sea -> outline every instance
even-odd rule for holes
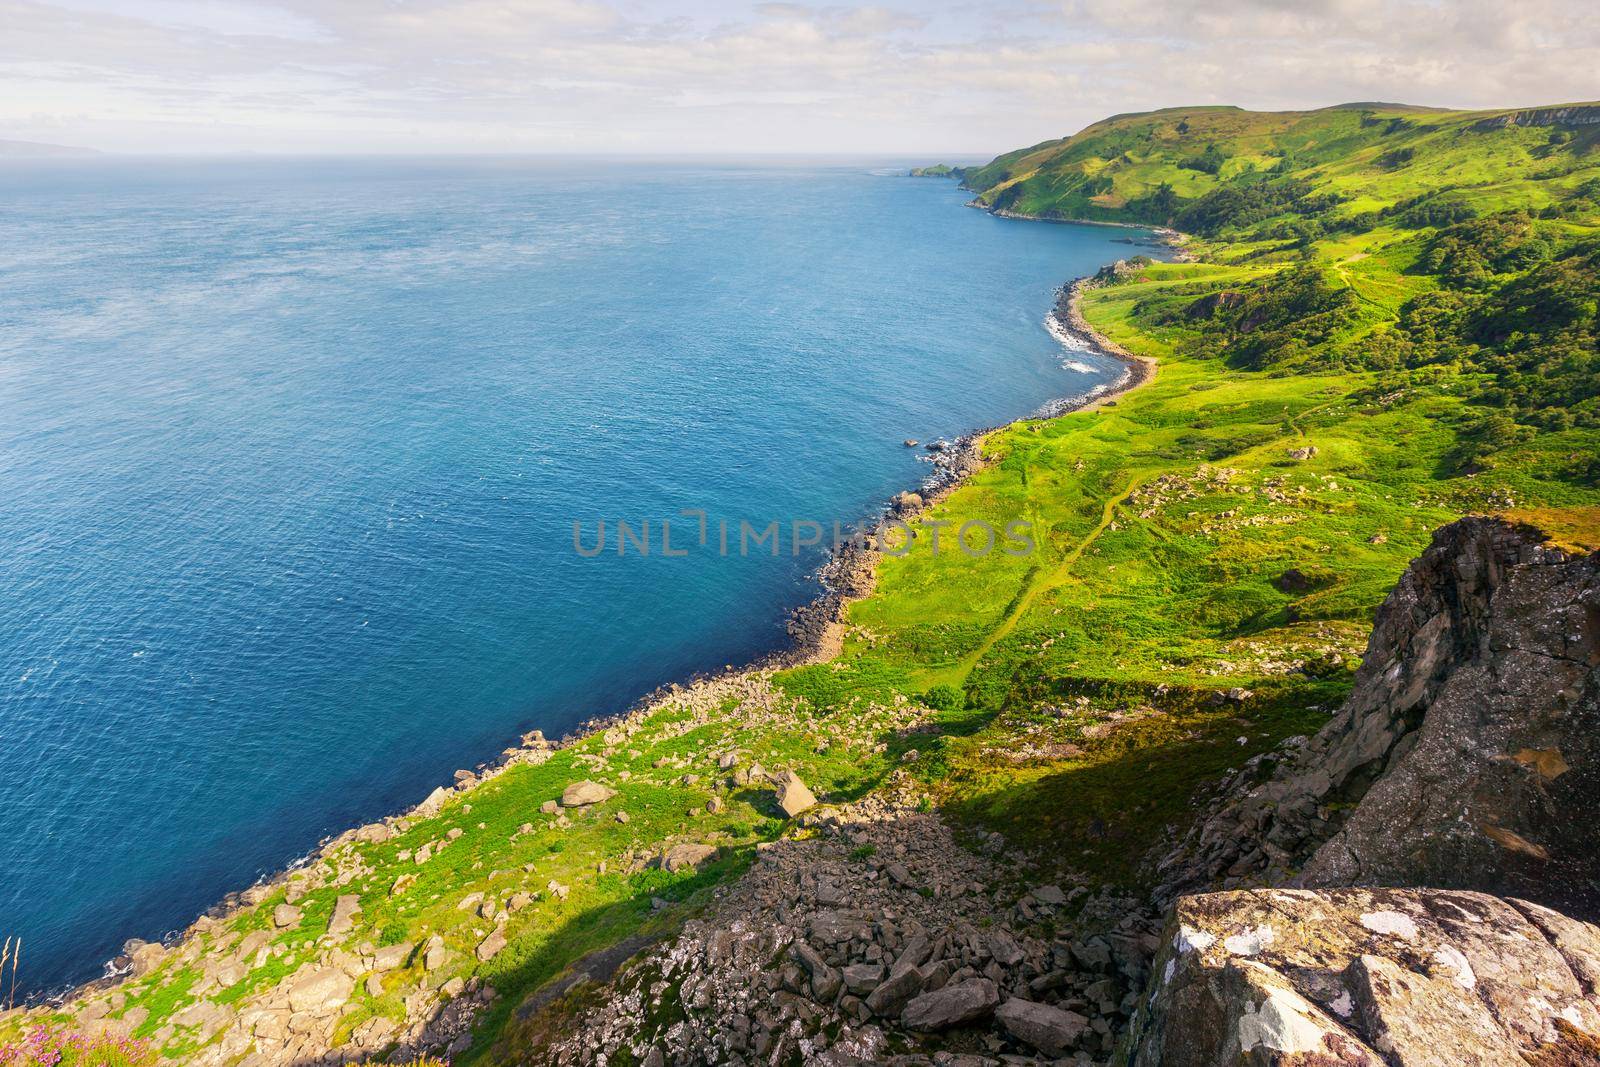
[[[1122,368],[1052,337],[1045,319],[1063,282],[1147,247],[1140,231],[1006,220],[970,208],[954,181],[909,177],[904,159],[105,159],[0,165],[0,937],[21,938],[20,987],[36,995],[98,976],[127,938],[157,939],[343,829],[403,809],[536,728],[555,738],[670,681],[747,662],[784,646],[786,614],[812,596],[835,524],[857,524],[932,472],[924,444],[1008,421],[1106,385]],[[717,529],[781,534],[720,551]]]

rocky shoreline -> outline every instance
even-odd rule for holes
[[[1061,344],[1116,360],[1125,367],[1122,375],[1107,386],[1090,393],[1051,401],[1035,413],[1002,425],[965,434],[954,442],[930,448],[934,470],[916,492],[902,492],[879,514],[879,523],[889,520],[908,522],[939,503],[986,464],[982,446],[990,435],[1022,422],[1093,410],[1149,382],[1156,375],[1157,360],[1133,354],[1092,327],[1080,311],[1085,292],[1108,283],[1130,268],[1121,259],[1093,276],[1081,276],[1060,288],[1046,325]],[[871,535],[846,540],[817,573],[823,592],[791,613],[788,629],[793,645],[759,665],[774,668],[826,661],[838,652],[845,613],[851,603],[870,595],[875,585],[876,567],[880,553]]]

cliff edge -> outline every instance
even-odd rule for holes
[[[1591,919],[1600,907],[1600,599],[1600,555],[1552,547],[1534,527],[1492,518],[1467,518],[1442,528],[1381,607],[1353,693],[1319,734],[1236,775],[1165,867],[1164,898],[1199,888],[1253,884],[1435,886],[1522,896]]]
[[[1600,554],[1555,546],[1529,524],[1471,517],[1443,527],[1382,606],[1352,695],[1323,731],[1236,775],[1165,867],[1164,894],[1257,881],[1287,886],[1179,896],[1171,909],[1162,951],[1120,1057],[1135,1067],[1206,1067],[1239,1064],[1455,1065],[1600,1063],[1600,930],[1586,921],[1600,904],[1596,764],[1600,710]]]

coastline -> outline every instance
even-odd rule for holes
[[[1124,369],[1121,377],[1088,393],[1049,402],[1038,412],[999,425],[969,433],[957,439],[919,491],[900,494],[879,516],[908,522],[940,503],[989,462],[982,449],[989,436],[1025,422],[1051,419],[1081,412],[1091,412],[1155,379],[1158,360],[1133,354],[1092,327],[1080,311],[1083,294],[1101,284],[1095,276],[1081,276],[1058,289],[1056,304],[1046,316],[1046,327],[1065,349],[1085,351],[1121,362]],[[845,617],[851,604],[873,593],[881,552],[869,542],[851,540],[839,548],[817,574],[824,590],[814,599],[791,613],[789,631],[796,644],[788,652],[775,654],[771,667],[792,666],[830,661],[841,649]]]
[[[787,628],[789,644],[743,666],[693,676],[658,687],[616,713],[592,717],[557,741],[548,741],[538,729],[522,735],[521,743],[479,763],[453,785],[439,785],[411,807],[328,837],[301,856],[242,889],[227,893],[185,927],[168,932],[153,942],[131,937],[98,978],[61,990],[41,992],[33,1003],[59,1008],[108,990],[128,978],[137,978],[192,939],[213,932],[245,910],[257,906],[298,872],[325,861],[348,844],[383,840],[436,813],[455,795],[467,794],[519,764],[543,764],[555,751],[650,717],[670,703],[704,706],[734,696],[746,696],[752,684],[763,684],[774,670],[829,661],[840,652],[849,606],[873,593],[881,553],[869,535],[844,542],[816,572],[820,592],[790,613]],[[943,449],[932,451],[934,469],[915,489],[902,492],[877,513],[876,520],[911,521],[938,504],[989,463],[982,450],[990,435],[1017,425],[1095,409],[1147,383],[1155,376],[1156,360],[1132,354],[1093,328],[1081,314],[1082,294],[1098,285],[1097,276],[1082,276],[1062,286],[1046,319],[1046,328],[1066,349],[1086,351],[1113,359],[1125,367],[1120,377],[1087,393],[1050,402],[1041,409],[1008,422],[964,434]]]
[[[992,207],[975,198],[965,206],[987,212],[996,217],[1012,220],[1059,224],[1089,226],[1143,231],[1154,234],[1158,244],[1173,250],[1176,261],[1183,262],[1192,261],[1194,257],[1187,247],[1189,235],[1169,227],[1109,220],[1043,216]]]

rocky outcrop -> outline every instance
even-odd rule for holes
[[[1234,776],[1183,845],[1164,863],[1164,899],[1197,889],[1257,884],[1430,886],[1474,889],[1529,898],[1592,919],[1600,909],[1600,556],[1567,553],[1546,545],[1538,531],[1494,519],[1468,518],[1442,528],[1381,607],[1352,695],[1322,732],[1258,760]]]
[[[1220,1067],[1242,1063],[1414,1067],[1459,1064],[1600,1064],[1600,929],[1586,923],[1600,908],[1600,556],[1555,549],[1534,529],[1494,519],[1471,517],[1441,529],[1380,609],[1351,697],[1321,732],[1258,759],[1234,776],[1185,842],[1164,864],[1164,894],[1261,882],[1292,886],[1179,897],[1123,1057],[1133,1067]]]
[[[1469,892],[1394,889],[1268,890],[1200,895],[1183,899],[1174,911],[1151,990],[1135,1019],[1123,1059],[1134,1067],[1233,1067],[1240,1064],[1370,1067],[1455,1067],[1459,1065],[1588,1064],[1600,1062],[1600,930],[1531,903]]]
[[[1600,105],[1585,104],[1522,110],[1503,114],[1474,123],[1474,130],[1487,131],[1513,126],[1534,127],[1558,126],[1569,127],[1600,125]]]

